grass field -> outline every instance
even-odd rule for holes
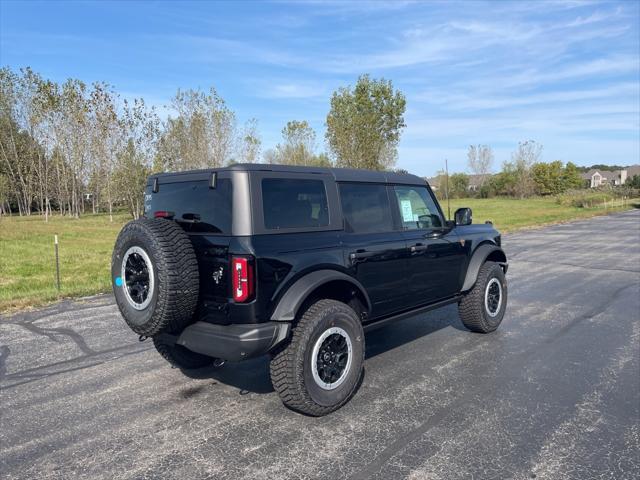
[[[124,215],[117,215],[111,224],[107,215],[88,215],[78,219],[52,217],[46,224],[40,216],[24,217],[0,217],[0,313],[44,304],[65,297],[76,297],[109,291],[111,287],[109,268],[112,249],[117,235],[122,226],[129,218]],[[543,198],[522,200],[500,199],[457,199],[451,201],[451,211],[463,206],[472,208],[476,224],[491,219],[499,230],[507,232],[523,228],[594,216],[631,207],[597,208],[587,209],[558,205],[553,198]],[[59,237],[59,246],[61,273],[61,291],[57,292],[55,277],[55,258],[53,241],[56,233]],[[446,213],[446,201],[442,205]]]
[[[557,204],[554,198],[548,197],[541,197],[522,200],[507,198],[477,199],[451,199],[451,216],[456,209],[462,207],[470,207],[473,211],[474,223],[483,223],[490,219],[501,233],[506,233],[525,228],[591,217],[631,208],[640,201],[639,199],[622,201],[618,199],[614,204],[607,204],[607,208],[600,206],[593,208],[580,208]],[[442,200],[441,205],[447,215],[447,202]]]

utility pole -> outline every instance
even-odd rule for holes
[[[451,219],[450,209],[449,190],[449,184],[448,163],[448,159],[445,159],[445,172],[446,176],[445,183],[445,192],[447,203],[448,215],[448,219]]]

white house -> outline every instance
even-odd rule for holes
[[[640,165],[634,165],[624,169],[612,171],[608,170],[591,169],[587,172],[582,174],[582,178],[589,183],[590,188],[595,188],[607,185],[616,186],[623,185],[635,175],[640,175]]]

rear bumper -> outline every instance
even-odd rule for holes
[[[194,352],[229,361],[237,361],[265,354],[287,338],[291,324],[284,322],[269,322],[257,324],[242,324],[220,325],[203,322],[196,322],[185,329],[178,337],[166,338]]]

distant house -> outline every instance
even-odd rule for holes
[[[624,169],[611,171],[610,170],[596,169],[592,169],[581,175],[590,188],[595,188],[608,185],[613,186],[618,186],[623,185],[635,175],[640,175],[640,165],[634,165]]]
[[[441,176],[437,176],[435,177],[431,177],[429,178],[425,177],[425,179],[431,188],[434,192],[438,191],[440,187],[440,182]],[[441,179],[444,179],[443,175]]]

